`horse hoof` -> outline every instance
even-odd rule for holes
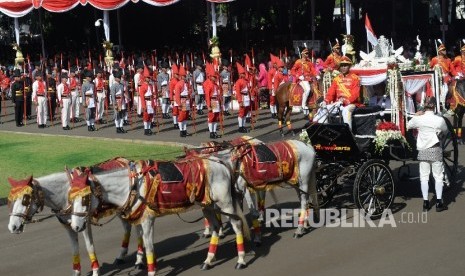
[[[146,266],[144,264],[140,263],[141,264],[137,264],[135,265],[135,269],[140,270],[145,270],[146,268]]]
[[[122,259],[117,258],[115,259],[113,264],[116,265],[121,265],[125,263],[126,262]]]
[[[212,267],[210,264],[204,263],[201,265],[201,270],[205,271],[211,269]]]
[[[237,263],[235,267],[236,270],[241,270],[246,268],[246,265],[241,263]]]
[[[293,237],[294,239],[298,239],[302,237],[302,234],[296,233],[295,232]]]

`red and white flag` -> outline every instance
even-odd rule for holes
[[[367,34],[367,39],[373,47],[377,45],[378,43],[377,38],[374,32],[367,14],[366,13],[365,22],[365,26]]]

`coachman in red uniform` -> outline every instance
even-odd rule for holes
[[[155,107],[155,102],[153,93],[154,89],[152,85],[150,84],[151,76],[149,69],[145,65],[143,73],[144,82],[143,80],[139,89],[139,93],[140,101],[142,108],[143,119],[144,129],[144,134],[149,136],[153,134],[151,129],[152,125],[151,123],[154,115]]]
[[[239,105],[238,120],[239,127],[238,131],[241,133],[247,133],[248,131],[246,127],[245,128],[246,116],[250,110],[251,101],[250,97],[249,86],[248,82],[246,78],[246,72],[242,65],[236,62],[239,78],[236,82],[234,88],[235,86],[235,92],[237,101]]]
[[[188,84],[185,79],[186,79],[186,71],[184,67],[180,65],[179,71],[179,75],[180,79],[175,86],[174,93],[174,105],[178,107],[179,111],[178,120],[178,124],[180,131],[180,137],[191,136],[187,132],[187,122],[189,115],[191,103],[190,98],[191,100],[191,92],[189,88]]]
[[[220,119],[221,106],[220,101],[222,95],[220,87],[218,84],[218,75],[215,71],[212,64],[208,63],[206,65],[206,70],[207,80],[204,81],[203,86],[207,108],[208,108],[208,126],[210,133],[210,138],[214,139],[222,137],[217,134],[217,126]]]

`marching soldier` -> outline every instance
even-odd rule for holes
[[[31,78],[28,73],[29,72],[25,72],[23,76],[24,82],[25,98],[26,104],[26,109],[25,111],[27,120],[29,120],[31,119],[32,107],[32,84],[33,82]]]
[[[137,67],[136,72],[134,76],[134,90],[135,88],[134,95],[134,104],[137,108],[137,111],[138,117],[142,117],[142,109],[141,102],[139,101],[140,97],[141,99],[139,91],[140,89],[142,77],[142,73],[144,69],[143,65],[142,64],[138,64]]]
[[[306,48],[304,48],[301,53],[301,58],[296,61],[291,71],[293,72],[295,77],[299,80],[299,84],[301,85],[304,91],[302,99],[302,108],[305,114],[309,113],[308,112],[307,101],[309,96],[311,87],[310,86],[310,82],[312,82],[315,77],[319,79],[318,73],[316,71],[309,57],[309,50]]]
[[[72,109],[71,110],[72,102],[72,97],[70,88],[68,84],[68,74],[63,72],[61,75],[61,82],[57,87],[57,94],[59,103],[62,109],[61,112],[61,118],[63,130],[70,130],[69,122],[70,120]]]
[[[80,115],[80,103],[79,98],[80,100],[79,89],[80,83],[78,78],[76,77],[76,73],[78,69],[74,67],[70,70],[69,74],[68,83],[69,89],[71,92],[71,122],[75,122],[75,123],[80,121],[79,117]]]
[[[12,100],[15,105],[15,118],[16,126],[21,128],[24,124],[23,125],[24,107],[24,82],[21,78],[21,73],[19,69],[15,69],[13,73],[14,80],[11,86],[11,88]]]
[[[203,84],[203,89],[205,93],[205,97],[206,103],[208,110],[208,126],[210,133],[210,138],[213,139],[220,138],[221,136],[217,134],[217,126],[220,119],[221,106],[220,103],[221,92],[220,88],[218,84],[217,74],[214,69],[212,64],[208,63],[206,65],[206,70],[207,80]]]
[[[246,120],[246,116],[250,110],[250,104],[251,104],[249,91],[248,82],[246,78],[246,72],[242,65],[236,63],[237,68],[239,76],[239,78],[234,85],[236,98],[238,102],[239,106],[238,119],[238,123],[239,127],[238,132],[243,133],[247,133],[248,131],[245,125]]]
[[[455,79],[464,79],[465,77],[465,45],[461,47],[460,54],[460,55],[454,58],[453,65],[454,69],[453,71]]]
[[[114,82],[110,88],[110,93],[111,101],[113,105],[114,114],[114,118],[116,129],[116,133],[120,133],[122,134],[127,132],[123,128],[124,118],[127,108],[126,100],[128,96],[125,92],[125,88],[121,80],[122,75],[122,71],[114,71],[113,74],[114,78]]]
[[[430,62],[430,68],[434,68],[437,64],[441,67],[443,78],[443,84],[441,88],[440,101],[442,105],[442,108],[445,108],[445,103],[448,90],[448,86],[452,80],[452,73],[454,69],[451,62],[450,58],[447,57],[446,48],[444,44],[442,44],[438,47],[437,52],[437,56],[432,58]]]
[[[332,46],[332,52],[326,59],[323,65],[324,68],[331,71],[337,69],[339,63],[342,56],[341,54],[340,47],[339,43],[337,41],[336,44]]]
[[[171,68],[171,76],[172,74],[169,84],[169,89],[170,101],[172,105],[172,110],[173,124],[175,129],[179,129],[178,121],[177,118],[179,114],[179,109],[174,100],[174,93],[175,87],[178,81],[180,80],[179,75],[178,67],[174,63]]]
[[[185,80],[186,76],[186,71],[184,67],[180,65],[179,72],[179,76],[180,80],[176,83],[174,91],[174,106],[178,108],[179,115],[178,116],[178,124],[180,132],[180,137],[186,137],[191,135],[187,133],[187,122],[189,115],[190,107],[191,103],[190,96],[190,92],[187,84]]]
[[[279,60],[279,58],[278,57],[271,54],[270,53],[270,57],[271,61],[270,62],[272,66],[271,67],[268,71],[268,88],[270,92],[270,100],[269,98],[270,106],[271,118],[277,118],[277,113],[276,98],[275,94],[276,90],[274,88],[274,79],[277,72],[277,60]]]
[[[230,114],[229,110],[230,108],[232,92],[231,77],[231,73],[228,68],[229,64],[228,60],[224,59],[222,62],[223,69],[220,74],[221,84],[222,82],[223,102],[223,114],[227,116],[231,115]]]
[[[168,113],[169,113],[169,104],[170,100],[168,84],[169,82],[169,76],[167,72],[169,65],[168,63],[164,62],[161,67],[161,72],[158,74],[157,79],[158,90],[160,94],[158,95],[161,99],[162,115],[163,119],[169,119],[170,117]]]
[[[203,84],[205,80],[205,76],[203,71],[202,70],[202,61],[198,60],[196,62],[196,68],[193,73],[193,77],[195,84],[193,88],[195,95],[196,101],[195,99],[197,112],[198,116],[203,114],[203,103],[205,99],[205,94],[203,88]]]
[[[37,107],[37,122],[39,128],[45,128],[47,121],[47,99],[48,95],[47,90],[47,84],[43,81],[42,76],[42,71],[36,71],[35,79],[36,79],[32,86],[32,98],[34,103]]]
[[[97,71],[97,75],[95,79],[94,80],[95,88],[97,93],[96,118],[99,124],[105,124],[107,123],[103,120],[103,118],[105,107],[106,92],[105,89],[105,82],[102,76],[102,69],[98,68]]]
[[[95,131],[96,105],[96,99],[97,97],[94,85],[92,81],[93,75],[90,70],[86,70],[84,73],[85,78],[81,87],[81,96],[83,99],[83,105],[85,109],[85,115],[86,123],[88,127],[88,131]]]
[[[142,76],[142,82],[139,91],[140,98],[139,100],[141,104],[144,128],[144,134],[149,136],[153,134],[152,129],[151,131],[152,125],[152,121],[155,111],[155,105],[154,96],[153,92],[154,90],[150,82],[151,80],[151,75],[149,69],[145,65]]]
[[[46,71],[46,78],[47,76],[46,82],[47,88],[48,108],[49,118],[52,122],[53,121],[55,117],[55,113],[57,105],[56,88],[56,84],[57,86],[56,80],[57,72],[51,70],[53,69],[49,68]]]

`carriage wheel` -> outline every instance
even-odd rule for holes
[[[382,215],[384,210],[388,209],[391,205],[395,196],[394,180],[392,171],[384,161],[377,159],[371,159],[364,163],[359,169],[354,182],[353,195],[355,203],[359,209],[363,209],[367,215],[368,215],[372,218],[376,218]]]
[[[333,198],[337,190],[337,184],[331,184],[323,183],[326,181],[318,181],[317,179],[317,193],[318,207],[321,208],[326,206]],[[309,203],[310,207],[314,208],[314,206],[310,201]]]
[[[455,134],[454,129],[452,125],[448,119],[444,118],[448,129],[448,133],[441,139],[441,144],[443,151],[444,173],[444,184],[448,187],[455,183],[456,176],[457,172],[458,162],[458,148],[457,137]]]

